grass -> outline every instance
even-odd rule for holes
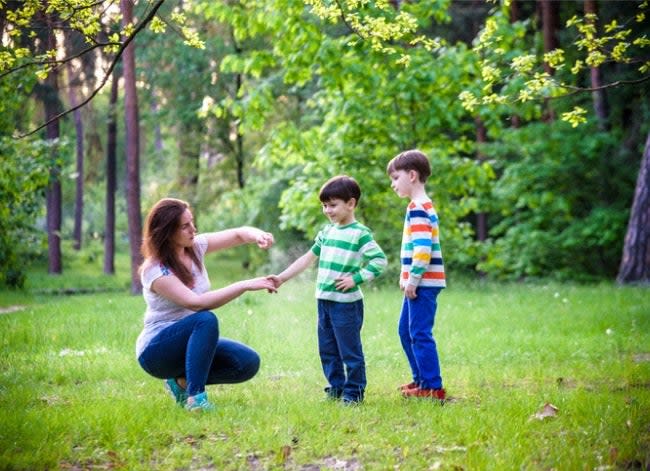
[[[208,387],[208,393],[219,409],[212,415],[192,415],[174,406],[163,390],[162,382],[145,375],[135,360],[134,343],[140,329],[144,305],[142,298],[127,295],[123,279],[112,280],[88,272],[51,278],[32,273],[31,278],[49,289],[0,293],[0,307],[22,306],[21,310],[0,314],[0,469],[188,469],[192,470],[343,469],[349,470],[422,469],[647,469],[650,464],[650,295],[647,289],[600,284],[596,285],[453,283],[441,296],[436,331],[446,389],[455,399],[442,406],[425,401],[404,401],[395,388],[411,378],[395,331],[401,296],[395,287],[366,287],[366,318],[363,333],[369,379],[366,401],[361,407],[347,407],[323,400],[323,379],[316,349],[313,285],[309,278],[290,282],[276,295],[252,292],[218,310],[223,335],[247,342],[262,355],[262,369],[254,379],[241,385]],[[80,282],[121,290],[64,297],[58,288]],[[540,419],[534,417],[547,402],[557,407],[557,416]],[[223,272],[235,277],[238,270],[229,265],[227,270],[213,269],[213,284],[220,284]]]

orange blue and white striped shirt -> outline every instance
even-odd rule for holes
[[[446,284],[444,267],[439,237],[439,227],[437,213],[430,199],[426,198],[419,200],[411,200],[407,207],[404,224],[400,258],[401,258],[401,273],[400,286],[403,288],[410,284],[419,287],[435,287],[444,288]]]

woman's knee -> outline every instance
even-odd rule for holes
[[[255,351],[251,351],[248,356],[243,366],[242,371],[243,381],[248,380],[255,376],[259,370],[261,362],[260,356]]]
[[[208,327],[212,327],[218,330],[219,325],[217,316],[213,312],[209,311],[200,311],[195,314],[197,323]]]

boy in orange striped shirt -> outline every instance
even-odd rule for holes
[[[433,335],[433,329],[437,307],[437,296],[446,285],[444,268],[439,239],[438,217],[432,202],[426,193],[425,184],[432,171],[427,156],[418,150],[408,150],[397,155],[387,164],[387,172],[390,177],[392,189],[401,197],[409,199],[405,217],[401,249],[401,269],[400,286],[404,293],[404,297],[398,330],[401,343],[407,357],[412,373],[412,382],[399,387],[405,398],[417,397],[430,398],[444,401],[446,394],[442,384],[437,347]]]

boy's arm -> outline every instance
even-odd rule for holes
[[[387,264],[386,256],[378,244],[370,236],[365,242],[360,250],[362,256],[363,264],[362,268],[357,272],[353,274],[340,277],[336,279],[336,288],[344,292],[357,286],[364,282],[368,282],[377,277],[383,272]]]
[[[413,247],[412,254],[411,268],[408,281],[408,286],[414,289],[418,286],[431,261],[431,246],[434,231],[437,232],[437,224],[433,223],[428,214],[420,205],[410,210],[410,228]]]
[[[387,259],[384,252],[369,233],[368,239],[361,248],[362,258],[364,264],[361,270],[353,275],[353,279],[356,285],[373,280],[375,278],[381,275],[387,266]]]
[[[318,257],[310,250],[297,259],[283,271],[279,275],[275,275],[272,277],[276,283],[276,289],[282,284],[302,272],[306,269],[313,264],[313,263]]]

